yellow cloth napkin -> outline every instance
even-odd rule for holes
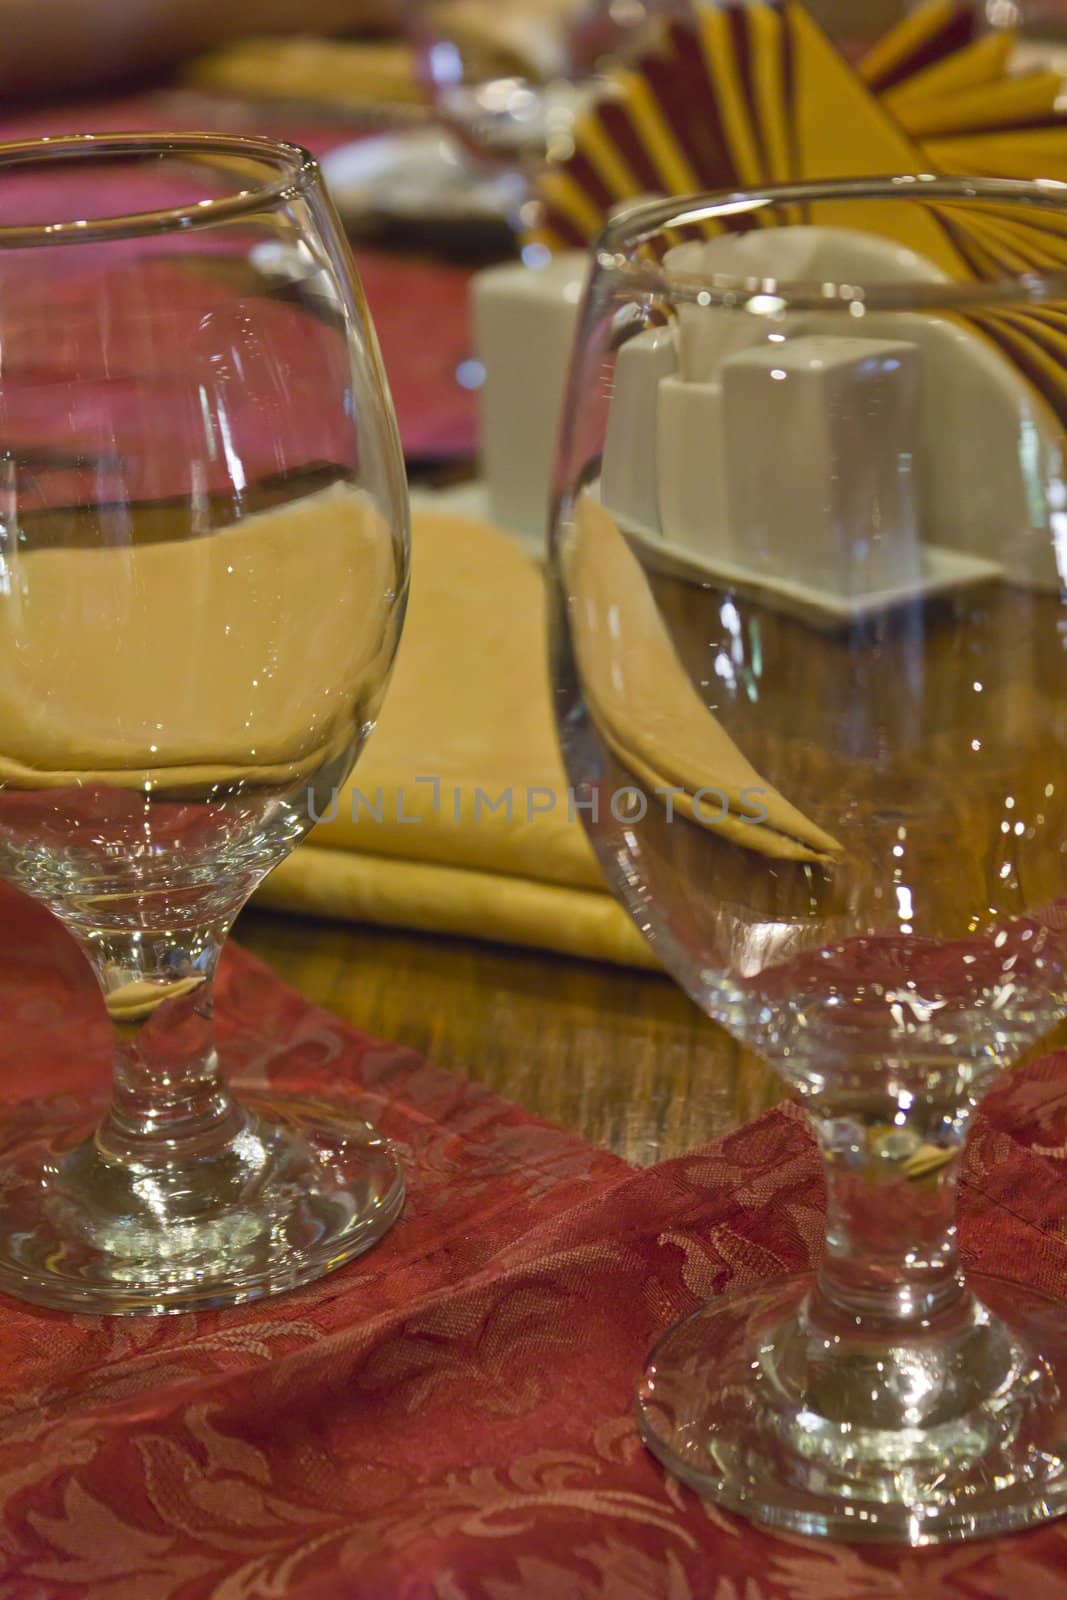
[[[750,764],[697,692],[676,653],[643,570],[614,520],[592,495],[584,495],[578,504],[567,557],[568,586],[573,598],[574,631],[587,702],[602,738],[649,798],[671,792],[676,810],[744,849],[781,860],[830,863],[842,853],[839,843],[796,808]],[[715,789],[715,812],[701,804],[701,791]]]
[[[553,728],[545,654],[545,604],[541,571],[513,541],[489,526],[428,512],[415,518],[412,599],[397,664],[378,726],[335,810],[259,890],[260,903],[290,910],[514,943],[629,965],[654,967],[655,957],[607,889],[579,821],[568,816],[567,785]]]
[[[483,524],[437,513],[415,518],[413,600],[381,721],[350,782],[309,840],[265,883],[259,898],[274,907],[536,946],[623,964],[654,966],[656,958],[605,888],[590,846],[568,802],[569,784],[556,746],[547,672],[544,586],[538,567],[510,538]],[[674,649],[640,565],[612,518],[588,496],[579,505],[567,558],[576,616],[575,638],[592,715],[605,742],[652,804],[656,788],[671,789],[679,814],[693,816],[735,844],[784,861],[834,863],[842,848],[759,775],[700,699]],[[693,802],[701,790],[713,788],[728,799],[727,815],[706,814]]]
[[[371,717],[379,690],[382,652],[391,650],[397,565],[390,528],[364,493],[342,482],[324,490],[252,515],[207,537],[179,537],[134,543],[16,548],[6,557],[0,599],[0,785],[21,791],[107,785],[171,796],[239,782],[251,788],[295,783],[346,751],[353,738],[353,703]],[[317,671],[307,672],[309,640],[317,654]]]
[[[194,60],[184,69],[183,79],[196,87],[226,94],[278,99],[357,110],[373,104],[416,108],[424,103],[425,95],[416,73],[412,53],[406,44],[389,41],[357,41],[304,37],[292,38],[258,37],[240,41]]]

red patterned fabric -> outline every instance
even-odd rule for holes
[[[395,404],[405,455],[411,460],[463,459],[475,455],[478,436],[477,397],[455,380],[456,366],[472,353],[469,302],[470,271],[467,267],[360,246],[353,253],[375,325]],[[165,91],[117,100],[92,101],[0,118],[0,141],[89,132],[203,131],[236,134],[261,134],[302,143],[318,156],[360,134],[340,121],[302,123],[280,115],[268,102],[260,105],[184,91]]]
[[[402,1051],[355,1034],[234,948],[219,986],[222,1052],[235,1076],[344,1097],[379,1121],[403,1151],[411,1189],[404,1219],[373,1253],[315,1286],[248,1309],[161,1320],[72,1318],[0,1299],[0,1595],[7,1600],[630,1600],[1052,1600],[1067,1588],[1067,1522],[1004,1541],[915,1554],[853,1548],[760,1533],[682,1491],[639,1446],[630,1401],[646,1349],[667,1325],[711,1294],[758,1283],[807,1263],[820,1238],[822,1187],[809,1136],[793,1108],[776,1111],[709,1148],[641,1173]],[[1018,1076],[991,1101],[970,1150],[962,1230],[967,1258],[986,1269],[1067,1293],[1063,1195],[1067,1149],[1067,1058],[1053,1057]],[[39,1093],[68,1093],[105,1077],[108,1038],[91,980],[72,944],[41,913],[5,892],[0,897],[0,1096],[11,1107],[32,1083]]]

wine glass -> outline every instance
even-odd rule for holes
[[[647,39],[658,15],[688,9],[688,0],[506,0],[406,0],[409,28],[420,72],[444,121],[476,156],[521,167],[535,167],[568,146],[575,117],[607,62],[638,47]]]
[[[212,1029],[212,978],[229,927],[252,890],[323,815],[373,727],[402,625],[408,569],[407,494],[392,408],[368,314],[315,163],[301,148],[266,140],[188,135],[55,138],[0,148],[0,874],[49,908],[71,932],[96,974],[115,1036],[112,1101],[20,1105],[0,1129],[0,1289],[45,1305],[96,1312],[175,1311],[236,1303],[317,1278],[370,1246],[392,1225],[403,1203],[403,1177],[388,1143],[348,1105],[264,1095],[238,1104],[220,1076]]]
[[[1067,638],[1064,425],[1067,414],[1067,203],[1062,186],[905,177],[652,202],[609,225],[595,247],[561,430],[549,588],[556,713],[573,798],[611,884],[670,972],[704,1010],[779,1069],[805,1106],[823,1158],[828,1197],[825,1247],[816,1274],[718,1298],[667,1334],[650,1359],[637,1406],[644,1440],[680,1478],[731,1509],[798,1533],[921,1543],[1001,1532],[1059,1514],[1067,1504],[1064,1319],[1033,1288],[961,1275],[954,1214],[958,1161],[974,1108],[993,1080],[1063,1016],[1067,991]]]

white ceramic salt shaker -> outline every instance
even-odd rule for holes
[[[662,531],[658,490],[659,415],[664,382],[669,382],[677,367],[676,341],[669,327],[646,329],[622,346],[616,357],[611,401],[602,460],[601,494],[604,504],[626,524],[656,535]]]
[[[486,372],[481,394],[482,464],[488,486],[490,513],[495,523],[532,541],[545,540],[560,406],[579,306],[589,268],[589,257],[580,251],[556,256],[539,268],[510,263],[482,271],[473,282],[473,310],[476,350]]]
[[[673,376],[660,383],[657,428],[658,460],[658,501],[662,533],[666,541],[711,561],[731,559],[733,553],[727,516],[724,447],[723,391],[721,381],[689,382]]]
[[[915,346],[905,342],[829,336],[810,336],[737,354],[722,366],[725,467],[728,513],[735,557],[753,572],[850,597],[895,589],[917,582],[921,575],[920,531],[914,470],[919,411],[919,365]]]

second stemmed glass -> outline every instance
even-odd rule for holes
[[[408,24],[420,69],[441,117],[477,156],[532,171],[570,145],[575,116],[592,91],[605,64],[640,47],[648,38],[658,15],[688,9],[686,0],[550,0],[407,0]]]
[[[996,1076],[1062,1017],[1067,999],[1067,702],[1064,425],[1067,405],[1067,210],[1057,186],[903,178],[655,202],[609,226],[596,247],[562,428],[552,560],[552,631],[558,727],[577,805],[611,883],[671,973],[712,1017],[768,1057],[801,1096],[822,1152],[829,1201],[825,1246],[816,1274],[718,1299],[667,1334],[650,1359],[637,1410],[646,1442],[679,1477],[729,1507],[795,1532],[920,1543],[998,1533],[1060,1514],[1067,1505],[1067,1343],[1063,1315],[1032,1287],[961,1275],[954,1201],[962,1146],[976,1106]]]
[[[18,1106],[0,1131],[0,1288],[46,1305],[93,1311],[179,1311],[246,1300],[318,1277],[373,1244],[399,1215],[404,1185],[394,1153],[353,1108],[272,1095],[240,1105],[221,1079],[212,1034],[212,978],[230,924],[253,889],[325,812],[374,724],[401,629],[409,565],[404,463],[376,343],[335,217],[307,152],[271,141],[186,135],[57,139],[0,147],[0,874],[48,906],[73,934],[97,975],[114,1032],[116,1068],[111,1104]]]

